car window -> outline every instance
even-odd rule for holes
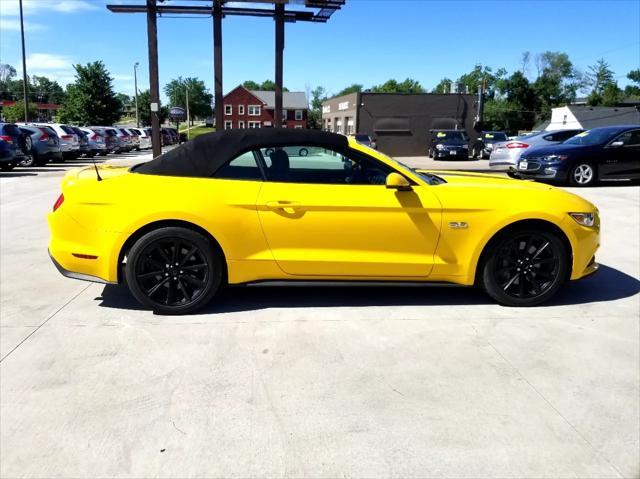
[[[12,136],[19,136],[22,134],[20,130],[16,125],[10,124],[5,124],[3,127],[3,132],[5,135]]]
[[[610,140],[613,135],[609,129],[603,128],[605,129],[599,129],[589,130],[579,133],[576,135],[565,141],[565,144],[569,144],[587,146],[599,145],[604,144]]]
[[[632,130],[624,133],[616,138],[614,141],[622,141],[625,146],[636,146],[640,145],[640,130]]]
[[[277,148],[260,148],[260,153],[266,164],[266,173],[268,181],[298,183],[321,184],[384,185],[388,174],[393,170],[388,166],[355,152],[351,152],[347,155],[327,149],[302,145]]]
[[[254,153],[250,151],[241,155],[219,168],[214,175],[215,178],[224,179],[249,180],[261,180],[263,179],[261,171],[256,162]]]
[[[76,132],[70,127],[65,125],[61,125],[60,127],[65,133],[70,134],[76,134]]]

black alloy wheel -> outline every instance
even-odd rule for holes
[[[510,306],[531,306],[539,304],[547,300],[556,293],[568,276],[569,261],[565,246],[559,237],[553,232],[529,230],[516,230],[502,235],[494,244],[484,265],[482,272],[482,282],[488,294],[502,304]]]
[[[155,230],[145,235],[136,242],[127,256],[126,275],[127,282],[133,294],[141,303],[162,314],[183,314],[192,312],[208,303],[222,283],[223,273],[222,261],[207,238],[196,232],[183,228],[169,227]]]

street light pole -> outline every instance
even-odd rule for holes
[[[29,121],[28,116],[28,89],[27,78],[26,61],[25,40],[24,33],[23,10],[23,5],[22,0],[19,0],[20,23],[21,31],[22,54],[23,74],[23,91],[24,113],[24,121],[27,122]]]
[[[135,104],[136,120],[137,128],[140,128],[139,107],[138,109],[138,98],[137,77],[137,67],[139,66],[139,62],[134,63],[134,77],[135,99]]]
[[[190,88],[186,87],[186,108],[187,128],[187,138],[189,141],[190,137],[190,121],[189,100],[189,89]]]

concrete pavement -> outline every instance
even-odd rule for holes
[[[548,306],[526,309],[503,308],[494,304],[480,292],[468,289],[433,287],[235,288],[201,314],[184,317],[162,317],[141,309],[124,288],[85,283],[63,278],[48,260],[46,248],[48,236],[45,217],[58,194],[62,171],[40,168],[0,176],[0,460],[0,477],[487,477],[594,477],[639,477],[640,391],[640,188],[616,185],[578,191],[601,208],[603,233],[599,275],[570,285]]]

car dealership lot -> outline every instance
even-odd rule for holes
[[[49,260],[46,249],[48,234],[45,218],[59,192],[59,182],[69,163],[49,167],[22,169],[0,175],[1,294],[0,365],[0,475],[42,477],[152,476],[247,477],[637,477],[639,472],[640,315],[640,187],[616,184],[576,191],[599,206],[602,218],[601,272],[566,288],[549,305],[528,309],[501,308],[477,290],[448,287],[250,287],[233,289],[202,313],[185,317],[161,317],[141,309],[124,288],[79,282],[61,277]],[[486,162],[442,162],[441,168],[481,168]],[[149,157],[132,153],[109,161],[128,163]]]

